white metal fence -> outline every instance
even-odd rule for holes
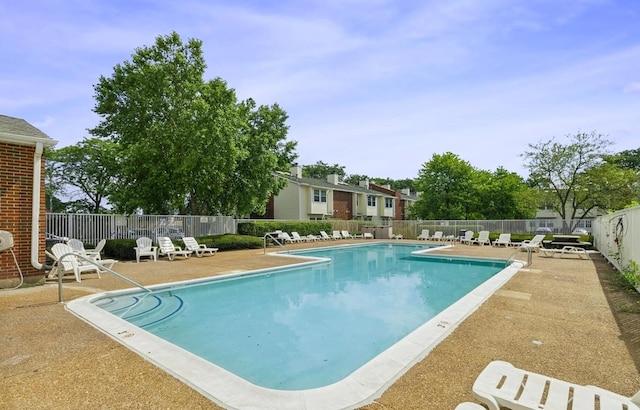
[[[620,271],[622,271],[629,267],[631,262],[640,263],[640,207],[634,207],[598,217],[593,221],[594,245],[606,259]]]
[[[185,236],[192,236],[196,237],[229,233],[236,233],[235,218],[227,216],[181,216],[137,215],[91,214],[53,214],[49,213],[46,220],[46,235],[48,241],[56,241],[65,238],[75,238],[89,244],[95,244],[103,238],[112,239],[128,238],[133,239],[143,236],[149,237],[155,241],[157,236],[168,236],[174,239],[179,239]]]
[[[442,231],[444,235],[450,235],[459,236],[462,230],[471,230],[475,232],[487,230],[493,233],[532,234],[540,228],[547,228],[552,234],[570,234],[572,230],[578,227],[585,228],[588,232],[592,231],[591,225],[592,219],[569,220],[565,225],[557,219],[533,219],[529,220],[410,220],[391,220],[387,225],[392,227],[393,234],[415,239],[424,229],[428,229],[432,235],[436,231]],[[342,221],[332,220],[333,227],[340,230],[345,229],[351,231],[361,231],[362,227],[371,226],[371,222],[363,221]]]
[[[151,237],[154,241],[157,236],[168,236],[174,239],[179,239],[183,236],[198,236],[214,235],[237,232],[237,222],[264,221],[266,220],[237,220],[229,216],[198,216],[134,215],[94,214],[47,214],[47,238],[54,241],[63,238],[75,238],[90,244],[95,244],[101,239],[131,238],[135,239],[141,236]],[[487,230],[493,232],[519,234],[533,234],[538,228],[547,228],[553,233],[567,234],[571,228],[582,227],[591,232],[592,219],[571,220],[564,224],[556,219],[534,219],[526,220],[397,220],[382,222],[351,220],[328,220],[335,230],[347,230],[351,232],[361,232],[366,228],[382,226],[392,227],[392,233],[413,240],[425,229],[429,229],[431,233],[442,230],[445,235],[459,236],[462,230],[472,230],[476,232]],[[285,222],[301,222],[299,221],[281,221]]]

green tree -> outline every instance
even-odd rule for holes
[[[475,195],[474,180],[475,169],[470,164],[451,152],[440,155],[435,153],[430,160],[424,164],[416,181],[416,188],[422,193],[413,206],[411,212],[413,217],[425,219],[468,219],[474,210]]]
[[[493,173],[486,172],[484,183],[476,185],[481,204],[480,208],[482,215],[482,219],[528,219],[534,217],[537,208],[535,199],[536,195],[534,190],[527,186],[526,182],[521,176],[516,173],[507,171],[504,167],[500,167]]]
[[[116,159],[116,148],[112,142],[93,138],[85,138],[77,144],[54,150],[48,151],[47,164],[48,185],[51,189],[50,198],[51,204],[55,203],[58,208],[65,207],[56,211],[98,213],[106,211],[105,207],[107,200],[115,181]],[[67,196],[72,200],[65,204],[60,201],[55,201],[53,197],[56,191],[61,194]]]
[[[321,161],[319,161],[312,165],[304,165],[302,169],[302,174],[304,177],[320,179],[326,179],[328,175],[337,174],[340,180],[343,180],[345,176],[345,167],[338,164],[330,165]]]
[[[403,189],[410,189],[411,192],[416,192],[414,184],[415,184],[415,179],[404,179],[396,180],[389,178],[374,178],[370,179],[378,185],[389,185],[392,190],[396,191],[400,191]]]
[[[359,185],[360,181],[370,180],[370,179],[367,175],[361,174],[349,174],[343,178],[343,182],[352,185]]]
[[[226,210],[228,214],[245,215],[251,213],[263,214],[266,209],[266,202],[269,197],[278,193],[286,183],[283,179],[270,177],[266,178],[268,170],[279,170],[288,169],[297,156],[294,151],[296,146],[295,142],[285,140],[289,128],[285,124],[288,115],[277,105],[256,107],[254,101],[250,99],[243,104],[243,111],[248,125],[242,134],[241,139],[244,155],[239,158],[233,175],[227,175],[224,185],[227,189],[226,195],[220,195],[227,200],[219,208]]]
[[[621,151],[621,152],[611,155],[606,155],[603,159],[607,162],[617,165],[622,168],[640,171],[640,148],[638,149]]]
[[[530,181],[541,193],[540,198],[553,208],[562,217],[565,231],[570,231],[573,227],[568,225],[571,220],[589,216],[594,211],[603,211],[608,209],[615,203],[624,202],[629,195],[631,188],[623,186],[629,183],[620,167],[614,165],[604,166],[603,158],[607,153],[607,149],[612,143],[601,134],[595,132],[587,133],[581,132],[573,135],[567,135],[568,143],[564,144],[553,139],[529,145],[529,149],[522,155],[530,174]]]
[[[147,213],[170,214],[190,214],[242,213],[263,208],[271,193],[276,193],[279,185],[271,175],[277,170],[286,170],[291,159],[295,157],[295,142],[286,142],[286,113],[277,106],[256,108],[252,101],[238,102],[234,91],[220,78],[205,82],[203,76],[206,65],[201,51],[202,41],[191,39],[184,45],[176,32],[156,39],[154,46],[138,48],[129,61],[116,65],[111,78],[101,76],[95,88],[96,105],[94,111],[102,117],[100,124],[90,131],[93,135],[113,141],[119,145],[118,165],[118,182],[111,199],[122,213],[140,209]]]

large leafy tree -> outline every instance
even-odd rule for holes
[[[611,155],[606,155],[604,158],[605,161],[619,166],[622,168],[640,171],[640,148],[638,149],[621,151],[621,152]]]
[[[112,142],[93,138],[84,138],[80,143],[55,150],[49,150],[47,157],[47,170],[49,191],[50,207],[52,211],[60,211],[97,213],[104,212],[107,200],[116,180],[116,148]],[[66,203],[55,199],[56,192],[71,199]]]
[[[434,154],[429,162],[425,163],[419,173],[416,183],[417,189],[423,193],[412,207],[412,216],[424,219],[469,219],[475,207],[474,169],[470,164],[451,152],[443,154]]]
[[[114,141],[118,146],[118,183],[110,199],[122,213],[140,209],[148,213],[168,214],[179,213],[187,214],[244,213],[263,207],[270,195],[277,192],[280,186],[272,176],[274,171],[288,169],[284,164],[295,158],[295,142],[286,142],[286,113],[278,107],[256,107],[253,102],[238,102],[234,91],[220,78],[205,82],[203,76],[206,66],[201,50],[202,42],[191,38],[185,45],[176,32],[157,38],[154,46],[137,48],[130,61],[116,65],[111,77],[101,77],[95,88],[96,105],[94,111],[102,117],[101,123],[90,131],[95,136]],[[249,158],[254,168],[246,167]]]
[[[605,211],[626,201],[633,192],[629,182],[630,173],[613,164],[603,165],[603,159],[612,143],[601,134],[594,132],[588,133],[580,132],[572,135],[567,135],[568,143],[562,143],[553,139],[529,145],[529,149],[523,154],[525,165],[530,173],[530,182],[540,191],[540,199],[555,210],[563,220],[565,230],[569,231],[574,227],[568,226],[571,220],[587,217],[594,212]]]
[[[479,171],[480,174],[484,174],[483,182],[475,185],[480,199],[480,207],[478,211],[482,216],[483,219],[528,219],[534,217],[537,208],[535,199],[536,195],[535,191],[527,186],[526,182],[521,176],[516,173],[507,171],[504,167],[500,167],[492,173],[485,171]]]
[[[310,165],[304,165],[302,169],[302,174],[304,177],[322,179],[326,179],[328,175],[337,174],[340,180],[343,180],[346,174],[345,171],[345,167],[338,164],[330,165],[322,161],[318,161],[314,164]]]
[[[256,107],[255,102],[249,98],[242,106],[242,112],[246,121],[246,125],[240,137],[243,150],[236,163],[235,172],[224,177],[224,185],[227,189],[227,194],[220,196],[227,200],[221,204],[221,208],[238,215],[242,215],[254,212],[258,214],[263,214],[266,208],[266,200],[273,193],[277,193],[286,183],[282,178],[264,178],[264,171],[269,170],[279,170],[288,169],[296,157],[294,150],[296,146],[295,142],[284,140],[289,129],[285,124],[288,115],[277,105]]]

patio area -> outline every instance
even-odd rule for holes
[[[581,384],[591,384],[628,396],[640,390],[640,297],[621,288],[615,281],[612,267],[599,254],[592,254],[590,259],[568,258],[550,258],[535,252],[532,266],[522,269],[425,358],[414,366],[366,409],[452,409],[460,402],[474,400],[470,389],[477,375],[491,360],[503,360],[525,369]],[[0,292],[0,332],[3,343],[0,352],[0,408],[14,409],[49,408],[112,408],[215,409],[219,407],[197,392],[71,314],[59,303],[57,282],[35,288]],[[258,250],[219,252],[216,256],[172,261],[167,260],[117,263],[114,270],[144,285],[183,280],[295,263],[291,258],[269,256]],[[64,297],[66,301],[92,293],[130,287],[126,282],[104,273],[101,280],[89,273],[78,283],[65,276]],[[470,256],[509,258],[514,248],[457,245],[453,248],[438,252]],[[291,249],[304,247],[354,243],[360,240],[288,245]],[[517,259],[526,260],[526,253],[518,253]]]

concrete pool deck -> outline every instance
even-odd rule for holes
[[[607,274],[613,270],[598,254],[588,260],[573,258],[547,258],[535,253],[532,266],[521,270],[426,357],[412,368],[366,409],[452,409],[461,401],[475,401],[470,389],[477,375],[492,360],[504,360],[533,371],[583,384],[593,384],[628,396],[640,389],[640,377],[636,364],[640,362],[640,319],[638,297],[613,286]],[[3,342],[0,351],[0,408],[219,408],[205,397],[74,316],[57,303],[59,290],[55,284],[29,289],[0,292],[0,332]],[[145,285],[196,278],[295,263],[289,258],[267,256],[260,250],[220,252],[215,256],[184,260],[115,264],[115,270]],[[126,283],[107,274],[100,279],[88,273],[79,284],[65,277],[64,296],[66,301],[92,293],[131,287]],[[508,258],[514,249],[457,245],[442,253],[475,256]],[[336,245],[336,241],[287,246],[292,249],[301,247]],[[517,259],[526,260],[526,253],[520,253]],[[351,240],[339,243],[356,243]]]

